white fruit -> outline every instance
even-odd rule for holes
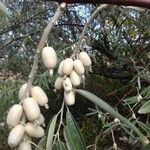
[[[89,56],[86,52],[82,52],[79,54],[79,58],[82,63],[85,67],[87,67],[91,65],[91,60]]]
[[[43,128],[39,126],[34,124],[35,123],[30,123],[30,122],[26,124],[25,127],[26,133],[30,136],[36,138],[40,138],[44,136],[45,135],[44,130]]]
[[[64,92],[64,99],[66,104],[70,106],[75,104],[75,95],[73,91],[68,92],[70,93]]]
[[[44,91],[38,86],[34,86],[36,87],[31,88],[31,95],[37,102],[40,106],[45,106],[48,102],[48,98]]]
[[[71,81],[69,77],[67,77],[63,82],[63,87],[66,92],[68,92],[72,90],[72,85]]]
[[[54,68],[56,66],[57,62],[57,56],[55,50],[51,47],[44,47],[42,51],[42,59],[45,66],[46,67],[49,69]]]
[[[58,74],[62,76],[64,75],[63,70],[64,59],[59,65],[58,70]]]
[[[40,109],[37,102],[34,98],[28,98],[24,99],[23,103],[23,107],[27,117],[29,121],[33,121],[37,119],[40,115]]]
[[[83,66],[82,62],[78,59],[77,58],[74,62],[74,69],[80,76],[80,74],[84,74],[85,72],[84,66]]]
[[[20,101],[23,100],[23,99],[25,95],[24,96],[27,85],[27,83],[26,83],[24,84],[20,87],[18,96]]]
[[[15,127],[19,122],[21,118],[23,113],[23,109],[22,105],[16,104],[14,105],[13,105],[11,109],[9,111],[7,117],[7,125],[11,127]]]
[[[8,139],[8,145],[12,148],[13,148],[17,147],[20,143],[25,133],[25,127],[22,125],[18,125],[14,127],[9,134]]]
[[[80,83],[80,78],[78,74],[73,70],[70,75],[70,79],[71,81],[74,86],[79,86],[81,82]]]
[[[58,77],[55,82],[54,85],[55,89],[58,90],[62,89],[63,85],[63,78],[62,77]]]
[[[31,144],[28,142],[24,142],[26,141],[22,142],[19,146],[17,150],[32,150]]]
[[[62,69],[64,74],[69,75],[70,75],[70,74],[73,69],[73,60],[70,58],[68,58],[64,60],[63,67]]]
[[[36,121],[36,123],[39,125],[44,125],[45,123],[44,124],[45,119],[43,115],[41,113],[39,117]]]

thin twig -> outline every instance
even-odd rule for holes
[[[25,97],[28,97],[29,95],[29,91],[35,77],[37,70],[38,66],[38,62],[40,57],[41,52],[47,41],[48,37],[49,34],[56,22],[59,18],[64,7],[65,7],[65,3],[62,3],[57,9],[52,19],[45,29],[44,30],[43,34],[37,48],[36,55],[35,53],[33,65],[31,72],[29,76],[29,81],[28,79],[27,87],[25,93]]]
[[[45,149],[41,148],[33,142],[31,141],[26,141],[29,143],[33,145],[40,150],[44,150]]]
[[[60,113],[60,119],[58,127],[56,132],[55,137],[53,141],[52,147],[53,147],[57,139],[59,140],[59,133],[62,125],[64,125],[63,120],[64,106],[64,99],[61,107],[61,108],[57,114],[58,116]]]
[[[80,48],[80,46],[84,38],[87,31],[88,26],[91,24],[94,19],[98,16],[99,12],[108,6],[109,5],[106,4],[99,6],[93,13],[90,17],[85,25],[83,30],[80,36],[78,41],[75,45],[75,49],[71,57],[73,57],[79,52]]]

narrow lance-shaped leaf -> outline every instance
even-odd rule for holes
[[[138,111],[138,113],[143,114],[145,114],[150,113],[150,99],[149,101],[142,105],[142,106]]]
[[[58,140],[55,142],[53,147],[52,150],[68,150],[66,144],[59,139],[60,140]]]
[[[49,125],[47,137],[46,144],[46,150],[51,150],[52,149],[53,139],[55,128],[57,120],[58,115],[55,115],[50,122]]]
[[[44,136],[39,142],[36,148],[34,149],[36,150],[40,150],[38,149],[44,150],[46,142],[46,136]]]
[[[79,129],[73,117],[69,111],[69,109],[66,114],[66,119],[67,125],[64,129],[64,135],[67,145],[68,149],[75,150],[79,149],[82,150],[86,150],[86,147],[83,139]]]
[[[75,150],[74,142],[73,142],[70,134],[68,130],[68,128],[69,127],[65,126],[63,132],[66,143],[68,150]]]
[[[143,135],[138,129],[135,125],[134,125],[127,119],[114,110],[111,106],[101,99],[93,94],[87,91],[83,90],[76,90],[77,92],[92,102],[97,105],[102,109],[109,113],[116,118],[118,118],[118,119],[129,127],[136,132],[143,144],[148,144],[149,142],[149,141],[146,136]]]
[[[57,150],[67,150],[66,144],[59,140],[57,144]]]
[[[9,14],[7,9],[5,5],[1,2],[0,3],[0,15],[7,15],[8,17]]]

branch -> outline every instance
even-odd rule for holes
[[[107,7],[109,5],[104,5],[106,4],[99,6],[93,13],[90,17],[86,24],[85,25],[85,26],[82,32],[77,44],[80,45],[86,33],[88,27],[98,15],[100,11]]]
[[[130,71],[125,69],[119,68],[114,68],[116,67],[112,68],[108,68],[102,67],[95,66],[97,67],[92,67],[92,73],[90,74],[97,74],[105,77],[114,79],[118,79],[122,80],[123,79],[130,80],[132,79],[135,74],[136,76],[136,72],[134,72],[130,70]]]
[[[38,13],[33,16],[22,22],[19,21],[18,23],[14,22],[17,24],[14,24],[6,29],[6,30],[1,31],[0,34],[1,35],[6,34],[6,33],[21,27],[23,25],[24,25],[29,22],[35,19],[37,19],[35,18],[44,13],[45,13],[51,9],[47,9],[44,11],[42,11]]]
[[[14,42],[18,41],[19,40],[28,36],[30,36],[28,34],[26,35],[24,35],[13,39],[5,44],[1,47],[0,46],[0,51],[6,47]],[[32,34],[33,34],[33,33],[32,32]],[[30,33],[30,35],[31,35],[31,34]]]
[[[54,0],[52,1],[56,1],[60,3],[61,2],[65,2],[69,4],[74,3],[81,3],[88,4],[86,3],[99,4],[110,4],[117,5],[132,6],[137,6],[141,7],[150,8],[150,0]],[[46,0],[48,1],[50,0]]]
[[[26,97],[30,96],[29,95],[29,90],[32,85],[34,79],[37,71],[38,66],[38,62],[40,57],[41,52],[47,41],[48,37],[49,34],[56,22],[59,18],[61,14],[61,12],[65,6],[65,3],[62,3],[57,9],[52,19],[45,29],[44,30],[43,34],[37,48],[36,55],[35,53],[33,65],[31,72],[29,76],[29,81],[28,79],[27,87],[25,93],[26,93],[25,96]]]
[[[109,5],[104,5],[106,4],[99,6],[93,13],[90,17],[85,25],[83,30],[80,36],[78,41],[75,46],[75,49],[71,57],[73,57],[79,52],[81,43],[82,43],[82,41],[84,38],[88,27],[92,22],[98,15],[100,11],[108,6]]]
[[[114,56],[110,49],[106,48],[106,46],[105,46],[99,41],[95,39],[93,39],[93,42],[89,45],[93,48],[91,49],[97,50],[109,58],[109,59],[116,60],[117,58],[118,57]]]

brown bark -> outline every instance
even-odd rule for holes
[[[56,1],[60,3],[61,2],[65,2],[69,4],[74,3],[85,3],[100,4],[112,4],[117,5],[132,6],[137,6],[141,7],[150,8],[150,0],[53,0],[51,1]]]

